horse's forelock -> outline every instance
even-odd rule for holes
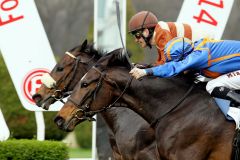
[[[100,59],[105,53],[103,50],[99,49],[97,50],[94,46],[94,44],[91,44],[89,45],[90,53],[92,53],[92,55],[95,55],[97,59]]]
[[[125,51],[123,48],[121,51],[121,54],[119,54],[119,59],[122,63],[123,66],[129,68],[130,69],[131,68],[131,64],[130,63],[132,62],[129,62],[127,57],[131,57],[131,55],[129,51]]]
[[[100,49],[98,50],[94,48],[94,44],[89,44],[82,46],[83,45],[79,45],[75,47],[68,51],[69,52],[73,54],[73,55],[77,57],[79,54],[80,56],[80,52],[83,52],[89,54],[90,56],[94,56],[96,59],[100,59],[104,54],[105,53],[101,50]]]

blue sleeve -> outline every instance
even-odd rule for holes
[[[202,69],[208,67],[208,50],[197,50],[195,51],[194,51],[186,57],[186,58],[182,60],[177,62],[173,61],[166,63],[163,65],[161,65],[147,69],[146,70],[146,71],[148,75],[152,75],[160,77],[169,77],[174,76],[178,74],[183,71],[185,71],[191,69]]]

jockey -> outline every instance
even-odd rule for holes
[[[193,43],[189,39],[181,37],[176,37],[167,43],[164,50],[164,55],[167,62],[163,65],[158,66],[146,69],[133,68],[129,73],[137,79],[146,75],[151,75],[161,77],[169,77],[174,76],[182,72],[189,70],[197,70],[201,74],[207,77],[215,78],[207,83],[206,90],[214,97],[229,100],[240,106],[240,95],[233,90],[240,90],[240,41],[226,40],[216,40],[205,38],[202,39]]]
[[[134,15],[130,20],[128,24],[128,32],[132,34],[135,38],[135,42],[137,43],[143,48],[147,47],[152,48],[152,46],[156,46],[158,52],[158,56],[157,60],[154,65],[158,65],[166,63],[165,62],[164,51],[164,47],[167,43],[167,42],[176,37],[185,37],[193,41],[199,40],[200,39],[204,37],[214,38],[213,34],[208,30],[203,30],[197,26],[181,23],[172,22],[168,22],[158,21],[157,17],[151,12],[147,11],[141,11]]]

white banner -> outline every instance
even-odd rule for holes
[[[115,49],[123,47],[121,42],[119,30],[118,25],[116,9],[116,1],[114,0],[95,0],[95,6],[94,25],[94,41],[97,48],[99,48],[104,49],[104,50],[109,52]],[[126,0],[119,0],[120,15],[121,27],[121,31],[124,44],[125,44],[126,38],[126,29],[122,26],[126,26]]]
[[[0,126],[1,130],[0,135],[0,141],[4,141],[8,139],[10,136],[10,132],[6,123],[3,115],[1,109],[0,110]]]
[[[31,97],[41,85],[40,77],[42,73],[49,72],[53,68],[56,63],[50,46],[45,32],[35,5],[34,0],[0,0],[0,49],[8,69],[21,102],[26,109],[33,111],[44,111],[35,105],[31,98]],[[50,110],[59,110],[62,104],[57,103],[50,107]]]
[[[205,30],[209,30],[214,34],[216,39],[221,39],[223,33],[229,16],[231,11],[234,0],[184,0],[179,16],[177,20],[179,22],[183,22],[191,24],[196,24],[200,26]]]

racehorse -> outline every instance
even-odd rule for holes
[[[109,139],[113,153],[113,158],[116,160],[131,160],[135,159],[140,160],[140,159],[147,160],[153,160],[158,159],[155,153],[155,144],[154,133],[152,129],[149,129],[149,124],[135,113],[128,109],[120,108],[113,108],[108,111],[101,114],[107,124],[109,128]],[[37,93],[33,95],[33,99],[39,107],[43,108],[48,109],[50,105],[56,101],[61,99],[64,97],[69,95],[69,91],[72,91],[74,87],[77,83],[83,76],[96,62],[102,55],[103,53],[94,49],[92,45],[88,45],[86,40],[82,45],[78,46],[67,52],[67,53],[56,65],[51,72],[49,76],[57,82],[52,83],[53,88],[49,88],[42,84]],[[123,49],[119,49],[112,51],[118,53]],[[60,122],[61,118],[56,121]],[[127,128],[128,132],[124,132]],[[129,121],[132,124],[128,124]],[[70,131],[71,129],[66,130]]]
[[[44,109],[48,110],[49,106],[58,100],[60,100],[65,97],[68,96],[71,91],[72,91],[76,84],[83,76],[96,62],[101,56],[102,58],[102,53],[100,53],[96,50],[90,45],[87,44],[87,40],[85,40],[82,44],[82,45],[75,47],[66,53],[55,66],[51,72],[49,77],[52,77],[55,82],[51,82],[52,88],[46,86],[45,84],[40,87],[36,94],[33,95],[32,98],[38,106],[43,108]]]
[[[187,83],[184,77],[162,78],[150,77],[145,77],[140,81],[134,79],[129,75],[130,65],[125,56],[114,53],[103,57],[92,67],[75,88],[65,104],[56,117],[55,122],[59,127],[72,130],[79,121],[85,117],[91,117],[95,114],[100,113],[109,109],[119,100],[127,104],[126,107],[130,108],[141,116],[154,128],[158,154],[162,160],[231,160],[232,145],[235,129],[235,125],[225,119],[213,100],[207,92],[197,87],[193,87],[189,95],[180,103],[176,104],[189,90],[191,84]],[[128,121],[129,126],[132,121]],[[124,132],[128,132],[127,128]]]

